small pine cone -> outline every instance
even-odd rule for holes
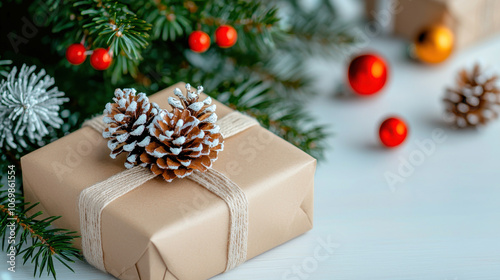
[[[480,66],[476,64],[470,73],[464,69],[460,71],[456,88],[448,88],[444,100],[446,104],[446,119],[460,128],[470,127],[474,127],[478,125],[484,125],[490,121],[497,118],[500,112],[500,91],[496,84],[498,78],[496,75],[488,76],[481,72]]]
[[[179,99],[173,98],[169,98],[169,103],[173,108],[172,112],[161,111],[159,115],[148,129],[153,139],[150,144],[146,146],[146,153],[141,155],[141,161],[150,165],[150,169],[154,174],[161,175],[168,183],[176,178],[182,178],[191,174],[193,170],[206,171],[217,158],[219,152],[223,150],[223,137],[220,131],[220,127],[216,124],[217,116],[214,112],[216,106],[211,104],[210,96],[201,102],[198,101],[199,96],[203,89],[200,86],[196,92],[192,91],[190,85],[186,85],[187,93],[185,97],[179,89],[175,89],[174,93]]]
[[[143,93],[136,94],[136,89],[116,89],[115,94],[114,103],[108,103],[104,111],[104,122],[107,126],[102,134],[104,138],[109,139],[108,146],[111,151],[110,157],[114,159],[120,154],[124,152],[128,153],[125,165],[126,169],[134,166],[143,164],[140,160],[140,155],[144,153],[145,147],[149,144],[151,139],[147,128],[158,114],[160,109],[156,103],[150,103],[148,97]]]

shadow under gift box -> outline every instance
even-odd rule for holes
[[[109,204],[102,213],[102,238],[105,266],[108,272],[121,279],[205,279],[223,272],[226,266],[227,256],[229,221],[229,211],[224,201],[196,183],[186,178],[167,183],[161,178],[155,178]],[[245,192],[249,201],[248,260],[311,229],[313,217],[313,182],[316,160],[294,146],[259,126],[254,126],[224,141],[225,147],[212,167],[225,174]],[[44,211],[44,215],[63,215],[56,223],[57,227],[79,231],[78,197],[82,190],[125,170],[123,164],[125,159],[123,155],[114,160],[110,158],[106,140],[96,131],[89,127],[85,127],[21,158],[24,190],[27,201],[40,203],[40,210]],[[176,87],[184,88],[184,83],[179,83],[149,97],[163,109],[171,108],[166,101]],[[214,100],[219,120],[229,113],[231,109]],[[79,239],[75,247],[81,247]]]

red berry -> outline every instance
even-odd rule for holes
[[[348,70],[348,82],[355,93],[362,95],[371,95],[378,92],[385,86],[387,79],[388,71],[386,62],[379,56],[372,54],[364,54],[353,59],[350,64]]]
[[[227,25],[222,25],[216,29],[215,35],[216,37],[216,42],[220,48],[227,48],[231,47],[236,43],[238,35],[236,30],[231,26]]]
[[[406,138],[408,133],[408,129],[406,123],[401,119],[394,117],[392,117],[385,120],[381,125],[379,131],[379,136],[382,143],[387,147],[395,147],[399,145],[404,142]]]
[[[93,51],[93,52],[90,59],[90,62],[93,68],[97,70],[106,70],[110,65],[112,61],[112,57],[111,56],[107,50],[103,48],[98,48]]]
[[[66,54],[66,58],[70,63],[74,65],[78,65],[84,62],[86,58],[86,53],[85,55],[86,50],[83,44],[76,43],[71,45],[67,48]]]
[[[189,36],[188,41],[190,49],[195,52],[202,53],[206,51],[210,46],[210,38],[208,34],[202,31],[193,31]]]

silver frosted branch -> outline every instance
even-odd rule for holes
[[[16,149],[19,145],[23,147],[27,147],[26,139],[33,143],[40,140],[49,133],[49,127],[60,128],[63,122],[59,115],[60,106],[69,99],[64,97],[64,93],[59,91],[57,87],[52,87],[54,84],[54,79],[47,74],[43,68],[38,74],[34,73],[36,67],[23,65],[18,75],[16,66],[0,84],[0,147],[4,147]]]

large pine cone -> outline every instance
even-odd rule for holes
[[[215,112],[216,105],[211,105],[211,101],[210,96],[203,101],[198,101],[200,93],[204,90],[200,86],[196,91],[192,91],[190,85],[186,84],[187,95],[184,96],[179,88],[175,89],[174,93],[179,99],[171,97],[168,100],[173,109],[172,112],[161,111],[159,115],[149,127],[149,132],[153,139],[150,144],[146,146],[146,153],[142,154],[141,161],[150,165],[150,169],[154,174],[161,175],[168,183],[176,178],[182,178],[191,174],[193,170],[206,171],[217,158],[219,152],[223,150],[223,138],[219,127],[216,123],[217,119]]]
[[[460,128],[471,127],[479,125],[484,125],[488,122],[498,117],[500,110],[500,91],[496,84],[498,77],[493,75],[487,76],[481,72],[479,65],[475,65],[473,69],[469,72],[464,69],[459,73],[457,87],[448,89],[444,100],[446,104],[447,120],[453,123]]]
[[[160,109],[156,103],[150,103],[148,97],[143,93],[136,94],[136,89],[115,89],[114,103],[108,103],[104,111],[104,122],[107,126],[103,133],[104,138],[109,139],[108,146],[111,151],[110,158],[115,158],[120,154],[124,152],[128,153],[125,165],[126,168],[131,168],[136,165],[148,166],[140,160],[140,156],[144,151],[145,147],[149,144],[151,139],[147,128],[153,121],[158,114]]]

